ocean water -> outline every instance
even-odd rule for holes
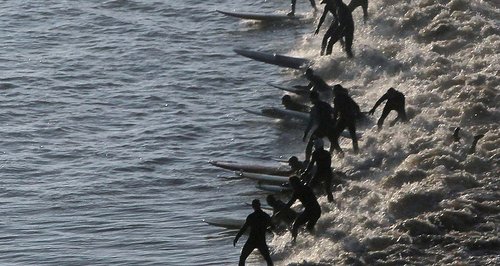
[[[341,83],[365,111],[391,86],[406,94],[409,123],[386,127],[378,132],[375,125],[382,108],[361,129],[360,154],[353,154],[348,139],[340,143],[347,153],[343,158],[334,155],[334,168],[347,173],[345,187],[335,193],[336,204],[329,204],[323,195],[319,199],[323,212],[314,234],[300,233],[296,246],[291,246],[289,233],[268,238],[276,265],[500,265],[499,125],[500,7],[496,1],[403,1],[385,0],[369,2],[369,20],[364,25],[360,9],[355,11],[354,59],[348,59],[338,46],[329,57],[318,57],[322,34],[312,35],[319,14],[314,15],[307,0],[297,2],[297,12],[307,17],[301,22],[278,24],[244,22],[215,13],[215,9],[288,13],[288,1],[148,1],[144,0],[86,1],[4,1],[0,2],[0,122],[0,265],[236,265],[244,237],[235,249],[231,243],[236,232],[206,225],[201,219],[225,217],[242,219],[252,211],[246,204],[254,198],[264,199],[267,193],[256,189],[253,181],[230,178],[235,174],[209,165],[208,160],[267,161],[292,155],[302,156],[305,145],[301,140],[304,126],[261,118],[247,113],[242,109],[278,106],[282,92],[265,85],[269,82],[286,85],[306,84],[301,72],[255,62],[235,54],[233,48],[243,47],[309,58],[314,61],[313,68],[331,84]],[[473,155],[466,154],[474,134],[485,134]],[[455,127],[462,127],[462,143],[452,143],[451,136]],[[264,263],[257,252],[247,259],[252,266]]]

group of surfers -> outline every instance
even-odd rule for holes
[[[234,246],[243,233],[250,227],[249,237],[242,249],[238,265],[244,265],[247,258],[254,249],[258,249],[269,266],[273,264],[265,238],[267,229],[278,231],[291,227],[292,243],[295,243],[300,228],[305,224],[307,230],[312,232],[321,214],[321,209],[313,190],[321,185],[329,202],[333,202],[332,188],[341,184],[342,180],[332,171],[332,154],[335,150],[341,157],[344,153],[339,144],[339,138],[342,132],[347,128],[352,142],[354,153],[359,152],[356,130],[356,122],[362,119],[366,114],[373,115],[377,108],[386,100],[386,104],[377,122],[378,130],[382,128],[385,120],[391,111],[397,111],[397,117],[389,124],[393,126],[397,121],[404,122],[408,120],[405,109],[405,95],[391,86],[377,101],[372,108],[366,113],[361,112],[359,105],[348,95],[348,90],[338,83],[332,87],[325,82],[321,77],[315,74],[313,69],[309,68],[304,74],[305,78],[309,81],[308,85],[300,87],[309,94],[310,105],[303,104],[295,101],[288,95],[283,96],[282,103],[287,109],[309,113],[309,120],[303,136],[304,142],[308,139],[305,151],[305,159],[302,163],[293,155],[288,162],[291,168],[289,180],[289,184],[292,189],[292,195],[287,203],[277,199],[270,195],[266,199],[269,206],[273,208],[272,217],[262,210],[258,198],[251,201],[254,212],[249,215],[233,241]],[[368,16],[367,11],[367,0],[352,0],[348,6],[340,0],[321,0],[325,7],[314,34],[317,34],[328,13],[332,14],[334,18],[322,41],[320,55],[331,54],[333,45],[340,40],[348,57],[353,57],[351,48],[353,39],[354,25],[351,12],[358,6],[362,6],[365,22]],[[290,208],[298,200],[302,203],[303,210],[300,214]],[[485,135],[476,135],[468,153],[473,153],[478,140]],[[330,150],[326,151],[324,147],[323,138],[327,138],[330,143]],[[296,0],[292,0],[291,11],[288,15],[293,16],[295,12]],[[456,142],[461,141],[458,133],[461,128],[457,128],[453,136]],[[333,108],[325,99],[330,99],[333,95]],[[314,0],[310,0],[312,7],[317,10]]]

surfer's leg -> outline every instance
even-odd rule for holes
[[[247,240],[247,241],[243,247],[241,253],[239,261],[239,266],[244,266],[247,258],[251,253],[255,247],[254,243],[251,243],[253,242]]]
[[[331,188],[332,174],[330,173],[331,174],[326,174],[324,181],[325,191],[327,195],[328,202],[332,202],[334,201]]]
[[[357,153],[359,152],[359,148],[358,147],[356,131],[354,119],[352,121],[351,119],[349,123],[348,121],[348,127],[350,135],[352,140],[354,152]]]
[[[295,220],[292,227],[292,241],[295,242],[298,233],[298,229],[308,221],[307,214],[305,211],[301,213]]]
[[[291,0],[291,12],[290,12],[286,15],[290,16],[294,16],[296,4],[296,0]]]
[[[307,230],[312,233],[314,229],[315,225],[320,217],[321,213],[321,209],[319,207],[318,209],[310,210],[308,210],[308,221],[306,227]]]
[[[390,112],[391,110],[392,109],[388,107],[387,104],[386,104],[383,110],[383,112],[377,123],[379,129],[381,129],[383,125],[384,121]]]
[[[344,48],[348,56],[349,57],[353,57],[352,48],[353,41],[353,37],[354,29],[348,28],[347,28],[344,30],[345,44]]]
[[[266,261],[266,262],[268,266],[272,266],[273,264],[270,254],[269,249],[266,243],[264,242],[257,246],[257,248]]]
[[[331,143],[332,146],[337,152],[342,153],[344,153],[343,152],[339,144],[339,138],[342,132],[345,128],[346,127],[345,123],[341,120],[339,120],[335,127],[334,134],[333,132],[333,137]],[[332,151],[332,149],[329,150]]]
[[[337,27],[332,35],[332,36],[329,41],[327,46],[326,53],[324,54],[328,55],[332,53],[333,46],[342,36],[341,30]]]
[[[324,55],[325,49],[328,43],[328,40],[331,39],[331,38],[335,32],[338,25],[339,24],[335,22],[337,21],[333,21],[327,31],[326,31],[322,41],[321,51],[320,55]]]
[[[365,24],[368,19],[368,10],[367,12],[368,6],[368,0],[363,0],[361,4],[363,11],[363,16],[364,22]]]

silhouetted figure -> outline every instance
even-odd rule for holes
[[[252,200],[252,207],[254,210],[254,212],[248,216],[244,224],[237,234],[233,242],[233,246],[236,246],[237,241],[246,230],[250,226],[250,233],[248,238],[242,249],[239,261],[239,265],[245,265],[246,259],[256,247],[262,255],[266,261],[268,266],[273,264],[272,260],[270,256],[269,249],[266,243],[266,232],[267,228],[272,227],[271,217],[261,209],[260,201],[257,199]]]
[[[331,88],[322,78],[315,74],[313,69],[309,68],[308,68],[305,73],[305,77],[309,80],[309,84],[307,85],[306,89],[311,91],[315,91],[319,93],[330,92]]]
[[[315,173],[311,179],[308,183],[309,187],[314,187],[318,185],[318,183],[322,183],[329,202],[333,202],[333,197],[331,189],[331,184],[333,176],[331,165],[331,155],[328,151],[324,150],[323,143],[322,139],[315,139],[314,142],[315,151],[312,154],[311,160],[308,166],[304,172],[305,175],[310,172],[316,163],[317,168]]]
[[[296,0],[291,0],[291,11],[286,15],[290,16],[294,16],[295,12],[296,2]],[[315,0],[309,0],[315,12],[317,10],[315,2]]]
[[[272,195],[268,195],[266,199],[268,205],[273,208],[273,214],[271,218],[273,223],[279,230],[289,228],[287,227],[291,225],[298,215],[296,211],[287,206],[283,201],[277,199]]]
[[[323,54],[328,55],[332,53],[333,45],[338,41],[343,38],[345,39],[344,49],[349,57],[353,57],[352,48],[354,29],[354,23],[351,12],[347,6],[340,0],[323,0],[322,2],[330,3],[334,3],[336,6],[336,17],[338,22],[332,21],[333,29],[327,31],[324,38],[330,38],[326,48],[326,53],[322,50],[320,54],[323,55]],[[325,9],[327,8],[325,5]]]
[[[309,161],[312,152],[313,140],[316,138],[320,138],[327,137],[331,143],[334,141],[334,122],[333,118],[334,110],[328,103],[324,102],[319,99],[319,94],[315,91],[310,91],[310,99],[314,107],[311,108],[309,121],[303,136],[303,141],[305,141],[308,134],[311,129],[313,129],[312,133],[307,144],[305,154],[305,160]],[[332,146],[329,150],[332,151]]]
[[[308,112],[310,111],[310,107],[306,105],[293,101],[290,95],[284,95],[282,98],[282,104],[286,109],[301,112]]]
[[[361,6],[363,10],[363,16],[364,22],[366,22],[368,18],[368,10],[367,12],[368,6],[368,0],[351,0],[351,1],[348,6],[348,7],[351,12],[351,13],[359,6]]]
[[[333,117],[336,122],[335,127],[332,144],[332,147],[339,152],[343,153],[338,141],[341,134],[345,128],[349,128],[348,129],[352,140],[354,152],[358,152],[359,150],[357,140],[355,122],[356,122],[356,118],[360,116],[360,108],[348,94],[346,89],[339,84],[336,84],[333,89],[335,98],[334,99],[334,112]],[[330,148],[330,153],[332,150]]]
[[[395,120],[390,123],[390,126],[392,126],[399,120],[406,122],[407,118],[405,110],[405,98],[404,94],[398,91],[391,87],[375,104],[373,108],[369,112],[370,116],[374,113],[376,109],[383,101],[387,100],[386,104],[384,108],[381,116],[377,123],[379,129],[381,129],[385,119],[392,110],[395,110],[398,114]]]
[[[317,35],[328,13],[331,13],[334,17],[330,25],[330,26],[324,35],[322,42],[320,55],[323,55],[325,51],[328,41],[334,34],[338,27],[339,21],[338,22],[337,10],[337,6],[333,0],[324,0],[320,3],[326,3],[326,4],[323,11],[322,16],[321,16],[314,34]]]
[[[295,243],[298,232],[299,227],[307,223],[306,228],[308,231],[312,232],[317,221],[321,215],[321,209],[316,197],[313,192],[312,188],[301,183],[300,179],[296,176],[289,177],[289,182],[293,190],[292,198],[290,200],[286,205],[287,207],[291,207],[294,202],[298,199],[300,200],[304,208],[304,210],[295,220],[293,224],[292,231],[292,241]]]
[[[288,165],[291,167],[291,172],[290,170],[289,176],[294,175],[298,175],[301,171],[307,167],[307,162],[303,161],[305,162],[298,161],[300,160],[295,156],[291,156],[288,161]]]

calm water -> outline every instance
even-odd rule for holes
[[[234,234],[202,223],[202,219],[220,217],[243,218],[252,210],[244,203],[267,196],[247,180],[226,179],[234,174],[210,166],[208,160],[268,160],[302,154],[304,145],[301,141],[303,127],[252,116],[242,109],[278,105],[282,93],[265,84],[304,84],[301,73],[255,62],[236,55],[231,49],[241,47],[285,53],[315,60],[314,67],[330,84],[342,83],[365,111],[392,85],[406,94],[410,123],[379,131],[371,124],[362,129],[361,155],[350,154],[351,142],[343,142],[347,155],[343,158],[335,157],[334,167],[348,173],[348,185],[334,195],[340,206],[331,206],[323,196],[320,200],[324,213],[318,224],[316,235],[300,235],[296,247],[289,247],[290,234],[269,239],[277,265],[318,263],[327,265],[348,263],[447,264],[462,262],[473,265],[499,265],[499,126],[499,6],[493,1],[399,1],[385,0],[370,4],[370,20],[363,26],[360,9],[356,11],[355,59],[349,60],[337,46],[331,57],[318,57],[321,35],[313,36],[314,18],[307,0],[297,2],[297,12],[308,16],[303,22],[273,25],[243,22],[216,13],[215,9],[287,13],[288,1],[170,1],[1,1],[0,6],[0,122],[0,265],[236,265],[243,239],[237,249],[231,245]],[[474,155],[464,154],[474,134],[485,133]],[[463,127],[463,146],[449,141],[454,126]],[[250,265],[263,263],[257,253],[249,258]]]

